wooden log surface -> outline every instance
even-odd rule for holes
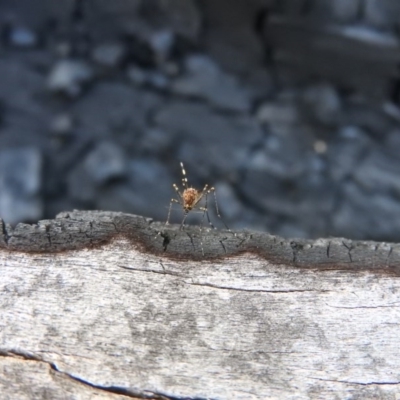
[[[352,241],[347,239],[287,240],[264,233],[219,231],[196,227],[165,226],[143,217],[119,213],[75,211],[61,214],[54,220],[42,221],[35,225],[20,224],[14,229],[2,223],[0,231],[0,399],[98,399],[140,398],[163,399],[356,399],[396,399],[400,390],[400,246],[396,244]]]

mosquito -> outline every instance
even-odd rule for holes
[[[203,223],[205,214],[209,223],[212,228],[216,230],[210,219],[208,211],[208,195],[212,193],[214,194],[216,213],[222,222],[227,230],[230,230],[222,219],[219,210],[216,196],[215,187],[210,187],[207,183],[201,191],[189,186],[183,163],[181,161],[180,163],[182,174],[182,183],[183,191],[181,192],[176,184],[172,184],[177,194],[178,199],[172,198],[170,204],[166,225],[169,224],[170,215],[173,203],[180,204],[183,210],[184,216],[180,228],[182,230],[188,215],[194,208],[204,212],[203,213],[202,225]],[[205,203],[204,207],[200,207],[199,204],[204,197]]]

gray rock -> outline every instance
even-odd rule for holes
[[[34,31],[26,27],[20,26],[13,26],[10,31],[9,37],[9,41],[12,46],[24,48],[31,48],[36,46],[38,42],[38,38]]]
[[[400,122],[400,110],[394,102],[389,100],[384,102],[386,103],[382,104],[382,111],[388,116],[398,123]]]
[[[97,46],[93,49],[92,54],[92,59],[98,64],[104,67],[111,68],[115,68],[119,66],[124,56],[125,52],[124,46],[121,43],[115,42],[113,43],[104,43]]]
[[[83,4],[85,14],[93,36],[96,38],[106,39],[117,38],[122,34],[134,34],[139,33],[144,37],[145,35],[150,36],[152,32],[156,32],[162,30],[169,30],[191,41],[196,41],[200,32],[201,26],[201,15],[198,7],[194,0],[173,0],[155,1],[129,0],[116,0],[112,1],[104,0],[97,0],[95,8],[91,2]]]
[[[342,26],[332,24],[328,29],[324,28],[324,21],[314,21],[317,25],[312,29],[307,19],[302,22],[289,19],[278,19],[270,18],[266,28],[265,41],[272,41],[273,49],[273,57],[278,66],[278,71],[288,78],[293,82],[302,81],[307,77],[311,80],[318,76],[336,83],[341,87],[349,90],[364,93],[381,101],[387,98],[388,94],[387,89],[392,76],[390,71],[394,71],[398,63],[399,51],[399,45],[397,37],[391,32],[381,32],[360,24],[350,24]],[[299,23],[303,28],[299,29]],[[379,57],[375,55],[379,53]]]
[[[308,237],[318,238],[319,237],[324,237],[330,234],[330,217],[334,210],[336,198],[336,187],[328,178],[326,172],[326,164],[325,160],[317,155],[307,157],[307,169],[305,174],[297,181],[292,189],[297,192],[297,196],[298,202],[296,207],[297,211],[297,216],[293,219],[299,227],[308,233]]]
[[[208,56],[204,54],[193,54],[186,57],[185,62],[185,71],[189,74],[198,75],[203,77],[204,79],[206,75],[211,75],[211,79],[215,79],[215,77],[218,77],[221,72],[217,64]]]
[[[261,99],[271,98],[275,94],[276,90],[276,83],[274,74],[273,69],[269,66],[262,65],[258,66],[255,65],[250,73],[245,76],[241,77],[241,82],[248,92],[250,97],[252,101],[254,100],[258,101]]]
[[[268,6],[269,0],[263,4],[257,1],[240,0],[232,1],[228,4],[222,1],[204,0],[203,3],[204,22],[205,21],[202,38],[207,53],[226,71],[230,73],[237,73],[242,76],[251,75],[253,71],[265,63],[265,47],[254,28],[255,23],[259,16],[260,11]]]
[[[282,0],[278,2],[276,2],[276,4],[277,10],[281,13],[286,15],[295,16],[299,16],[303,14],[306,9],[305,4],[306,6],[306,0]]]
[[[393,154],[398,156],[399,155],[400,143],[400,127],[396,127],[387,134],[385,141],[385,147],[389,152],[393,152]]]
[[[168,171],[162,164],[155,160],[143,159],[137,159],[129,162],[128,166],[129,186],[118,183],[104,187],[99,193],[96,205],[98,209],[103,209],[128,212],[155,218],[160,221],[166,222],[171,197],[175,195],[172,185],[173,182]],[[182,211],[178,205],[177,209],[180,219]]]
[[[171,89],[174,93],[202,98],[208,101],[214,107],[232,111],[245,112],[249,111],[250,107],[250,100],[248,92],[240,85],[234,76],[224,73],[218,68],[217,64],[208,57],[204,55],[192,55],[187,58],[185,62],[185,73],[183,77],[179,78],[172,84]]]
[[[75,0],[64,0],[60,2],[44,1],[37,1],[33,4],[31,0],[20,0],[16,1],[12,0],[2,0],[0,3],[0,16],[6,16],[11,17],[13,21],[23,22],[28,27],[35,30],[38,29],[42,29],[50,20],[55,21],[60,25],[65,24],[70,21],[76,2]]]
[[[4,219],[7,223],[15,224],[19,222],[29,222],[36,221],[43,217],[43,204],[40,196],[40,192],[42,184],[42,157],[39,151],[34,148],[14,148],[0,151],[0,217]]]
[[[228,173],[236,168],[244,162],[250,147],[260,140],[263,134],[259,125],[251,118],[247,116],[223,116],[214,112],[204,105],[179,102],[166,104],[154,117],[154,122],[162,129],[176,137],[180,137],[180,159],[192,166],[194,170],[201,168],[209,170],[213,167],[222,173]]]
[[[397,1],[389,0],[364,0],[365,5],[364,8],[364,19],[366,23],[371,25],[377,28],[384,29],[389,29],[393,28],[395,24],[398,24],[400,11],[400,5]]]
[[[98,198],[98,194],[99,190],[112,180],[124,177],[126,173],[126,163],[125,156],[119,146],[114,143],[108,141],[104,141],[98,143],[87,155],[83,161],[78,163],[69,173],[67,178],[68,192],[72,199],[76,200],[90,206],[94,205]]]
[[[98,187],[83,162],[80,162],[68,173],[67,178],[67,183],[68,197],[74,201],[78,202],[86,207],[94,207],[95,201],[98,197],[97,191]]]
[[[104,141],[98,143],[93,150],[89,153],[84,162],[85,168],[90,176],[97,185],[102,185],[113,179],[120,178],[124,176],[126,172],[126,163],[125,156],[121,148],[115,143],[108,141]]]
[[[382,105],[382,109],[385,114],[390,117],[397,122],[400,122],[400,110],[398,106],[392,101],[387,101]]]
[[[174,78],[178,76],[180,72],[180,68],[181,69],[177,62],[173,60],[170,60],[161,65],[160,68],[165,75],[170,78]]]
[[[329,217],[334,207],[335,195],[335,187],[324,177],[324,172],[312,166],[313,162],[311,162],[311,167],[307,168],[298,178],[286,179],[249,167],[244,176],[243,183],[239,185],[245,199],[259,209],[263,210],[262,215],[274,216],[280,220],[272,227],[274,232],[290,236],[287,229],[283,228],[287,223],[291,228],[292,234],[304,236],[294,232],[292,228],[296,226],[298,231],[306,232],[308,237],[317,237],[327,235],[329,231]]]
[[[305,90],[302,97],[302,102],[303,110],[313,119],[317,122],[322,124],[329,125],[337,124],[340,114],[342,106],[340,97],[333,85],[327,84],[320,84],[309,87]]]
[[[338,204],[334,214],[332,214],[332,226],[331,230],[333,235],[347,237],[353,239],[366,239],[382,241],[398,241],[400,238],[400,223],[399,219],[393,217],[400,214],[400,205],[398,200],[386,194],[362,190],[358,185],[353,182],[349,181],[342,186]]]
[[[72,118],[69,114],[62,113],[55,116],[51,122],[50,126],[50,130],[52,134],[58,137],[65,137],[71,135],[74,126],[74,122]]]
[[[378,46],[385,48],[390,52],[392,50],[396,52],[399,45],[397,37],[390,32],[376,30],[364,25],[348,25],[340,28],[340,32],[345,38],[349,38],[354,42],[352,43],[348,41],[342,45],[348,46],[350,50],[354,50],[354,55],[360,57],[359,63],[363,61],[362,54],[358,54],[359,49],[357,47],[359,44],[364,45]],[[372,54],[364,58],[365,62],[370,63],[370,57],[374,55],[373,51],[378,51],[374,49],[375,50],[370,50]],[[392,56],[396,54],[392,53],[389,57],[385,57],[385,61],[392,62]],[[375,65],[371,64],[374,69]]]
[[[334,181],[340,184],[345,179],[351,177],[362,159],[373,146],[372,140],[368,136],[362,129],[352,126],[348,126],[342,128],[338,133],[337,140],[329,144],[327,151],[328,166],[330,175]]]
[[[227,174],[229,162],[233,161],[232,159],[224,160],[226,162],[221,163],[217,156],[221,156],[221,152],[218,147],[213,149],[210,147],[203,144],[198,140],[191,140],[177,139],[173,137],[174,142],[179,146],[176,150],[178,150],[175,163],[178,165],[179,161],[183,161],[187,170],[190,171],[190,182],[196,181],[199,182],[203,178],[210,182],[208,177],[212,176],[214,170],[221,168],[220,173]],[[247,158],[239,153],[236,162],[237,164],[244,163]],[[209,157],[211,153],[213,157]]]
[[[68,59],[67,59],[56,62],[48,77],[48,87],[51,91],[65,94],[72,97],[75,97],[81,94],[82,88],[83,85],[89,82],[93,79],[93,72],[91,67],[83,61]]]
[[[113,40],[117,38],[122,34],[129,32],[132,28],[134,26],[140,22],[139,15],[141,3],[141,0],[116,0],[112,1],[102,0],[97,0],[95,8],[91,2],[82,2],[82,8],[86,18],[86,22],[90,28],[92,34],[96,39],[101,41],[106,40]]]
[[[354,178],[361,188],[374,192],[384,193],[388,194],[392,192],[399,196],[400,194],[400,158],[398,154],[395,156],[389,154],[380,148],[374,148],[361,164],[358,165],[354,173]]]
[[[169,80],[163,72],[156,70],[148,72],[147,81],[150,87],[151,87],[158,90],[164,90],[168,89],[170,84]]]
[[[127,74],[128,78],[134,85],[139,86],[143,86],[148,83],[148,80],[147,71],[142,68],[132,65],[127,70]]]
[[[244,209],[242,202],[239,199],[232,186],[225,182],[222,181],[214,184],[218,207],[221,215],[225,223],[229,225],[236,220],[238,220],[243,215]],[[209,197],[210,213],[214,216],[213,221],[217,221],[218,218],[215,207],[215,199],[212,193]],[[221,223],[218,224],[220,227]]]
[[[343,112],[340,121],[342,125],[349,125],[358,126],[368,132],[373,133],[378,137],[392,129],[393,125],[393,118],[386,113],[380,106],[375,105],[370,101],[364,99],[359,101],[355,100],[348,101],[343,107]]]
[[[305,169],[305,163],[300,161],[297,157],[300,155],[295,149],[284,149],[285,145],[279,140],[279,149],[276,151],[269,151],[265,149],[260,149],[255,151],[248,163],[249,169],[256,171],[261,171],[264,173],[279,179],[295,179],[303,173]]]
[[[324,20],[326,21],[344,23],[350,23],[356,21],[359,17],[359,12],[361,5],[361,0],[337,0],[333,1],[327,0],[319,0],[314,2],[311,8],[310,13],[314,18],[318,19],[319,22]]]
[[[240,189],[248,203],[253,205],[264,213],[268,213],[282,217],[282,216],[294,218],[297,214],[297,200],[291,196],[290,197],[285,189],[286,183],[280,179],[267,174],[262,169],[253,169],[249,167],[245,172],[243,181],[240,185]]]
[[[197,41],[201,29],[202,17],[197,3],[193,0],[166,0],[162,2],[159,2],[160,6],[159,12],[163,15],[163,21],[164,28],[168,28],[177,34],[182,36],[192,41]]]
[[[242,206],[242,212],[241,216],[234,220],[229,220],[228,225],[230,229],[258,231],[264,232],[268,232],[272,233],[276,231],[276,220],[279,219],[270,214],[257,212],[251,204],[246,206]]]
[[[219,29],[215,28],[207,32],[206,41],[206,45],[207,53],[211,55],[222,68],[229,73],[241,75],[250,75],[255,68],[263,65],[265,54],[265,49],[252,27],[243,23],[237,26],[234,25],[228,28],[224,20],[223,25],[224,29]]]
[[[33,94],[44,93],[43,87],[45,82],[44,78],[32,68],[18,61],[18,59],[9,57],[0,59],[0,76],[4,78],[0,80],[0,100],[11,108],[16,108],[24,110],[27,113],[32,113],[37,115],[35,117],[42,118],[44,114],[43,109],[40,102],[36,100]]]
[[[256,113],[256,117],[260,122],[265,124],[280,125],[291,125],[299,123],[299,117],[300,117],[298,109],[294,102],[278,101],[273,102],[267,102],[261,105],[258,109]]]
[[[357,20],[359,16],[359,12],[362,0],[339,0],[331,1],[327,1],[331,7],[333,18],[337,21],[341,23],[349,23]]]
[[[147,217],[152,217],[152,213],[153,209],[148,199],[147,198],[148,203],[146,208],[145,202],[136,191],[136,190],[121,182],[116,182],[99,189],[96,198],[94,208],[102,210],[123,212],[146,216]],[[139,207],[136,205],[139,204]]]
[[[87,95],[76,101],[72,108],[73,114],[78,126],[89,135],[98,138],[108,138],[112,135],[117,135],[120,143],[126,144],[127,148],[136,149],[135,139],[148,128],[148,122],[149,116],[153,110],[159,107],[161,100],[158,96],[153,93],[139,90],[120,83],[105,83],[98,83]]]
[[[166,90],[169,86],[169,80],[166,75],[162,72],[157,70],[149,70],[141,68],[137,66],[130,66],[127,71],[128,79],[136,86],[140,87],[144,86],[148,86],[160,90]]]
[[[266,174],[284,180],[297,179],[307,170],[307,161],[312,152],[312,144],[310,138],[305,135],[302,136],[298,134],[298,131],[292,130],[283,134],[269,134],[265,139],[262,146],[255,150],[250,159],[248,165],[251,170],[258,170],[262,171]]]
[[[174,33],[170,30],[162,30],[154,32],[150,35],[149,42],[152,49],[155,55],[156,61],[158,64],[162,64],[169,58],[175,41]]]
[[[291,222],[285,221],[277,226],[273,231],[273,234],[275,234],[285,238],[299,238],[310,239],[310,232],[301,226],[295,221]]]
[[[308,236],[327,235],[328,229],[329,215],[334,207],[334,187],[327,179],[327,167],[325,159],[314,152],[312,138],[304,134],[299,135],[296,130],[292,130],[291,134],[279,135],[270,134],[263,145],[257,149],[251,154],[243,172],[243,180],[237,184],[243,196],[248,202],[269,215],[279,216],[281,220],[273,227],[273,231],[282,234],[295,233],[292,227],[297,226],[299,231],[306,232]],[[283,222],[292,228],[287,230],[283,229]]]
[[[158,128],[148,128],[144,133],[140,140],[140,144],[138,145],[141,149],[144,154],[156,154],[158,155],[167,151],[172,145],[171,135],[164,131]]]
[[[48,131],[51,112],[44,100],[45,90],[45,80],[43,76],[28,64],[20,61],[15,57],[5,55],[0,61],[0,103],[0,107],[3,111],[1,117],[0,149],[12,146],[22,146],[45,147],[48,143],[48,138],[43,133]]]

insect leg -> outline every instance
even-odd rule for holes
[[[184,227],[185,222],[187,217],[189,213],[186,211],[185,210],[184,215],[180,228],[181,231]]]
[[[222,222],[225,227],[228,231],[231,231],[229,227],[226,224],[222,218],[220,214],[217,200],[216,191],[214,187],[213,187],[207,192],[209,193],[213,192],[214,194],[215,206],[217,215]]]
[[[175,203],[181,204],[178,200],[174,199],[171,199],[168,213],[167,220],[165,224],[166,225],[170,224],[169,223],[170,215],[172,207],[172,204]]]

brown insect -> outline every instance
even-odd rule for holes
[[[211,222],[208,212],[208,196],[210,193],[214,193],[215,205],[217,214],[227,229],[230,230],[223,221],[220,215],[216,198],[215,187],[209,187],[208,183],[204,187],[202,191],[200,191],[192,187],[189,187],[185,169],[182,161],[180,164],[182,172],[182,183],[183,191],[181,192],[176,184],[172,184],[178,196],[178,199],[172,198],[170,204],[166,225],[169,224],[170,215],[173,203],[177,203],[180,204],[183,210],[184,214],[180,229],[183,229],[186,219],[190,211],[197,209],[203,212],[203,222],[204,218],[204,215],[207,215],[208,222],[213,229],[215,229],[214,225]],[[199,204],[204,197],[205,203],[204,207],[200,207]]]

